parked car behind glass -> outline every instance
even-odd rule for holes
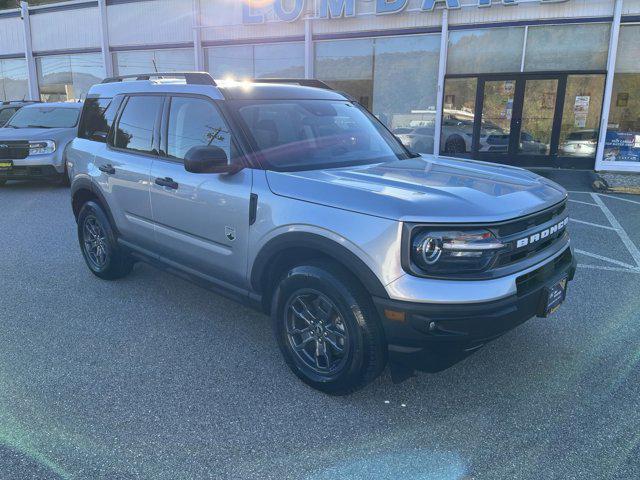
[[[32,178],[38,178],[57,179],[66,182],[68,181],[63,154],[66,145],[76,137],[78,120],[82,107],[81,103],[51,103],[29,105],[24,107],[14,114],[4,128],[0,128],[0,186],[8,180],[16,180]]]

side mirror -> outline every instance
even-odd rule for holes
[[[184,166],[186,171],[193,173],[231,174],[238,172],[242,168],[238,165],[230,165],[225,151],[219,147],[202,145],[193,147],[187,151],[184,160]]]

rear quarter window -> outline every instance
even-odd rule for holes
[[[111,129],[119,106],[122,100],[121,96],[113,98],[86,98],[79,127],[78,137],[103,143],[106,143],[107,138]]]

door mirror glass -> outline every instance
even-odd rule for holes
[[[226,173],[234,173],[239,171],[240,167],[228,164],[228,158],[226,152],[221,148],[215,146],[205,145],[200,146],[195,146],[189,149],[185,155],[184,162],[185,169],[192,173],[211,173],[215,174]]]

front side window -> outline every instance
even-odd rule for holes
[[[77,125],[80,110],[76,108],[39,106],[37,107],[26,107],[19,110],[5,126],[11,128],[71,128]]]
[[[167,155],[173,158],[182,160],[190,149],[197,146],[215,146],[224,150],[228,158],[232,158],[231,151],[231,135],[228,127],[215,106],[210,102],[204,99],[188,97],[173,97],[171,101],[167,134]]]
[[[409,158],[411,154],[371,115],[364,109],[356,104],[346,101],[312,100],[280,100],[258,101],[230,101],[258,149],[260,158],[265,168],[276,170],[307,170],[386,162]]]
[[[119,148],[126,149],[143,153],[156,153],[154,149],[154,136],[155,126],[163,101],[163,97],[157,96],[134,96],[129,98],[120,117],[114,137],[114,147]]]

